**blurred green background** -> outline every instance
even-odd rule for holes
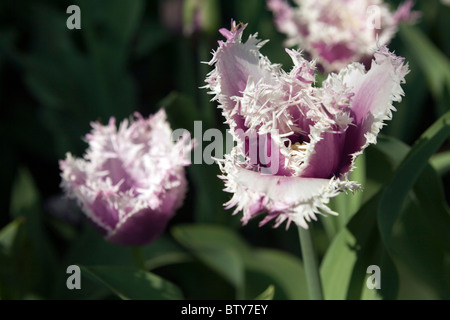
[[[58,162],[68,151],[80,157],[87,146],[81,138],[89,131],[91,120],[105,122],[114,115],[119,121],[138,111],[147,116],[165,106],[172,127],[192,130],[195,119],[203,121],[203,130],[214,128],[226,129],[217,106],[202,86],[211,67],[200,62],[209,61],[221,38],[218,28],[229,27],[231,18],[249,24],[243,38],[258,31],[260,39],[271,39],[261,50],[273,62],[281,63],[287,71],[292,64],[283,47],[284,36],[276,31],[271,14],[262,0],[145,1],[137,0],[22,1],[0,0],[0,178],[0,299],[107,299],[126,298],[252,299],[260,295],[277,299],[306,299],[307,294],[296,227],[258,228],[258,218],[242,228],[239,218],[222,207],[231,195],[224,192],[217,165],[192,165],[187,170],[189,189],[184,205],[177,213],[163,237],[144,248],[146,266],[152,275],[136,273],[131,250],[105,242],[84,219],[76,205],[61,194]],[[408,61],[411,71],[406,77],[405,96],[376,146],[371,146],[360,160],[353,177],[363,184],[364,192],[339,196],[332,204],[341,216],[320,219],[314,226],[326,299],[450,299],[450,228],[448,204],[450,193],[449,111],[450,107],[450,7],[436,0],[416,1],[415,9],[423,13],[416,26],[403,25],[388,48]],[[82,290],[68,290],[66,267],[72,264],[83,265]],[[382,272],[382,290],[368,290],[365,285],[367,265],[380,265]],[[81,7],[81,30],[68,30],[66,9],[71,3]],[[175,285],[168,294],[154,289],[154,275]],[[196,14],[200,15],[200,27],[192,20]],[[424,131],[443,116],[431,130]],[[391,1],[394,9],[400,1]]]

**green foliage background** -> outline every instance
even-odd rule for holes
[[[258,218],[243,228],[238,218],[222,207],[231,196],[224,192],[217,165],[193,165],[188,168],[189,190],[185,203],[160,239],[142,249],[147,272],[136,270],[131,249],[106,243],[84,219],[75,204],[64,199],[60,189],[58,162],[69,151],[81,157],[87,145],[80,138],[90,130],[89,122],[98,120],[104,123],[112,116],[121,121],[137,110],[146,116],[165,106],[172,128],[193,129],[194,120],[203,120],[203,130],[214,128],[226,129],[219,111],[202,85],[210,66],[200,63],[209,60],[221,36],[216,30],[228,26],[231,19],[248,23],[246,35],[258,32],[261,39],[271,39],[261,52],[288,69],[292,66],[283,46],[284,37],[275,30],[271,14],[262,0],[198,1],[205,12],[204,29],[187,36],[180,28],[170,29],[162,19],[161,8],[165,1],[122,0],[36,1],[1,0],[0,8],[0,299],[245,299],[308,299],[296,228],[258,228]],[[450,218],[448,204],[450,197],[450,155],[448,139],[450,132],[450,8],[435,0],[417,0],[415,8],[423,13],[416,26],[403,25],[389,47],[408,61],[411,71],[404,86],[405,96],[392,120],[382,132],[377,145],[371,146],[358,162],[354,177],[365,189],[354,195],[339,195],[331,205],[341,214],[337,217],[322,217],[314,226],[314,237],[318,250],[326,299],[450,299]],[[73,264],[82,266],[82,290],[67,290],[66,267]],[[82,30],[68,30],[66,8],[72,4],[81,6]],[[382,273],[381,290],[369,290],[366,286],[368,265],[379,265]],[[183,11],[172,11],[170,15],[190,25],[194,0],[187,0]],[[400,1],[391,1],[392,8]]]

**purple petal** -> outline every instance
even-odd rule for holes
[[[327,62],[327,64],[332,65],[338,62],[342,64],[346,64],[350,61],[353,61],[357,53],[357,46],[353,43],[332,43],[318,42],[314,42],[310,44],[316,53],[317,51],[317,55]]]
[[[396,11],[393,18],[397,23],[402,22],[409,22],[413,23],[417,21],[421,16],[421,13],[417,11],[412,11],[412,7],[414,6],[414,2],[411,0],[407,0],[400,5]]]
[[[167,224],[171,217],[171,215],[167,215],[167,213],[147,208],[148,209],[143,209],[126,219],[122,220],[114,231],[108,235],[106,239],[111,242],[122,245],[131,246],[136,246],[148,244],[158,238],[162,234],[165,229]]]
[[[236,25],[235,21],[232,21],[231,30],[223,29],[219,31],[227,38],[227,42],[219,41],[219,47],[209,64],[217,67],[208,76],[206,80],[208,86],[216,96],[220,103],[228,123],[233,123],[233,129],[243,129],[244,131],[248,129],[245,125],[245,120],[240,114],[240,108],[236,98],[242,97],[244,91],[250,78],[256,82],[268,76],[267,71],[260,67],[260,63],[258,51],[264,43],[257,40],[255,36],[251,37],[244,43],[241,42],[242,33],[247,25]]]
[[[244,214],[241,221],[245,224],[251,219],[263,212],[267,212],[268,216],[260,223],[263,224],[276,217],[276,227],[285,221],[289,222],[293,221],[298,225],[308,229],[307,222],[312,220],[316,220],[316,215],[322,211],[331,214],[336,214],[326,206],[331,197],[336,196],[340,191],[347,190],[353,190],[358,187],[355,183],[330,179],[308,178],[266,175],[250,170],[241,167],[228,157],[221,165],[221,169],[224,174],[222,177],[225,181],[227,187],[226,191],[233,193],[233,197],[226,205],[227,209],[236,206],[235,214],[242,209]]]
[[[278,30],[287,36],[286,46],[296,46],[300,49],[305,50],[327,73],[340,70],[350,63],[355,62],[362,62],[371,56],[373,49],[379,45],[387,45],[397,32],[399,22],[404,21],[414,22],[421,14],[411,11],[414,2],[409,0],[399,6],[395,13],[391,11],[387,2],[371,0],[302,0],[296,1],[297,7],[291,7],[287,0],[267,0],[267,5],[274,15],[274,21]]]
[[[236,26],[234,21],[231,30],[221,29],[221,32],[227,39],[226,43],[222,42],[214,57],[210,65],[217,60],[216,65],[219,77],[220,86],[223,94],[230,97],[235,96],[241,96],[246,87],[249,76],[257,83],[262,78],[266,76],[266,71],[259,66],[259,57],[257,51],[261,45],[254,38],[250,38],[245,44],[241,42],[242,34],[246,26]]]
[[[273,12],[274,16],[274,20],[277,27],[280,31],[287,34],[292,37],[295,37],[296,35],[307,36],[309,32],[307,25],[300,20],[295,17],[295,13],[294,9],[290,6],[288,2],[284,0],[268,0],[267,3],[269,9]]]
[[[166,120],[166,113],[162,110],[145,120],[141,115],[136,114],[136,120],[124,120],[117,129],[113,117],[105,127],[99,123],[92,123],[93,131],[86,136],[89,147],[83,159],[75,159],[68,153],[66,161],[60,161],[62,185],[68,196],[76,198],[81,208],[92,223],[109,241],[125,245],[143,245],[155,239],[160,235],[168,221],[182,204],[186,190],[186,182],[183,167],[190,164],[185,157],[187,151],[192,149],[193,143],[186,144],[184,137],[175,144],[172,140],[172,132]]]
[[[346,139],[346,132],[341,132],[338,131],[334,132],[325,132],[321,134],[321,140],[315,144],[313,153],[309,160],[309,164],[301,174],[301,177],[320,178],[328,179],[338,175]]]
[[[343,152],[345,156],[341,165],[341,174],[347,172],[351,167],[353,160],[355,154],[359,154],[368,144],[376,142],[376,136],[383,125],[383,121],[391,119],[393,107],[391,102],[395,101],[399,102],[403,93],[400,84],[404,82],[405,75],[409,72],[408,66],[404,64],[404,59],[396,56],[388,51],[386,47],[377,50],[370,70],[366,73],[360,68],[352,67],[341,72],[345,84],[349,87],[354,95],[351,99],[351,115],[353,118],[353,126],[348,129]]]
[[[270,134],[257,134],[255,131],[249,130],[245,133],[241,131],[237,131],[236,135],[242,143],[242,153],[248,158],[249,162],[253,167],[262,169],[260,170],[266,174],[277,175],[291,175],[292,171],[285,167],[285,157],[281,152],[280,147],[272,138]]]
[[[111,202],[107,200],[109,196],[106,192],[100,191],[95,198],[93,202],[88,204],[87,206],[95,217],[95,222],[99,225],[104,228],[114,229],[119,221],[119,213],[116,209],[111,206]]]

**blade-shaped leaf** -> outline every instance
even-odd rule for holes
[[[280,250],[268,249],[256,249],[251,252],[253,254],[246,256],[246,265],[249,271],[256,271],[265,275],[272,280],[275,287],[275,293],[281,291],[285,293],[287,299],[300,300],[308,300],[308,294],[304,270],[302,263],[298,258]]]
[[[11,206],[11,216],[14,218],[24,219],[24,234],[21,240],[21,250],[24,249],[22,259],[32,264],[33,274],[26,273],[22,275],[24,278],[29,277],[35,278],[35,292],[45,296],[49,294],[49,283],[53,283],[56,267],[57,269],[57,261],[55,249],[46,232],[43,213],[41,209],[40,196],[30,172],[24,168],[18,169],[18,174],[12,189]],[[29,266],[24,266],[20,269],[25,269]]]
[[[398,288],[397,277],[395,268],[392,268],[392,264],[383,253],[383,249],[379,245],[380,242],[376,222],[376,209],[380,196],[378,195],[364,205],[350,221],[346,228],[341,231],[334,240],[328,250],[322,262],[321,269],[321,275],[323,283],[324,295],[326,299],[340,300],[349,299],[358,299],[365,298],[378,299],[382,297],[390,299],[394,298]],[[366,281],[367,275],[367,268],[372,265],[378,265],[383,270],[382,285],[380,292],[367,291]],[[389,278],[389,281],[383,280]]]
[[[403,290],[405,297],[415,296],[424,299],[450,298],[450,283],[448,263],[450,256],[450,212],[445,200],[440,179],[431,166],[427,165],[418,178],[413,188],[410,192],[403,207],[402,212],[397,215],[397,219],[394,224],[392,237],[388,248],[399,270],[413,280],[403,284],[407,285],[408,290]]]
[[[238,298],[252,298],[273,283],[275,287],[275,293],[278,298],[299,299],[307,299],[306,283],[302,263],[297,257],[282,251],[271,249],[253,249],[234,231],[225,227],[214,225],[181,225],[173,228],[172,232],[175,238],[184,246],[191,250],[198,259],[215,271],[235,287]]]
[[[11,222],[2,229],[0,231],[0,250],[3,254],[8,255],[10,252],[17,234],[20,226],[23,225],[24,219],[25,218],[17,218],[17,219]]]
[[[86,224],[83,231],[70,246],[63,263],[64,266],[75,265],[101,265],[115,267],[134,267],[135,263],[130,248],[115,245],[106,241],[90,224]],[[142,251],[145,261],[145,265],[149,269],[185,261],[189,258],[183,250],[175,242],[164,235],[152,243],[142,247]],[[104,297],[106,291],[94,283],[87,283],[83,286],[83,290],[67,290],[65,283],[67,276],[65,272],[59,272],[58,277],[55,283],[53,294],[53,298],[58,299],[84,299],[87,297]]]
[[[400,28],[400,34],[408,47],[410,52],[416,56],[419,62],[417,66],[421,67],[428,81],[432,93],[438,101],[444,97],[445,97],[444,93],[447,92],[447,98],[450,93],[450,61],[418,28],[411,26]],[[446,111],[448,110],[448,106],[446,106]]]
[[[444,152],[438,153],[432,156],[430,160],[430,163],[440,176],[447,174],[450,170],[450,151],[446,151]]]
[[[274,295],[275,293],[275,289],[273,285],[270,285],[269,287],[254,299],[255,300],[273,300]]]
[[[365,299],[394,298],[398,287],[397,274],[391,260],[381,245],[376,224],[377,207],[381,198],[380,193],[383,185],[390,180],[395,170],[409,151],[408,146],[394,139],[380,136],[377,144],[367,149],[365,154],[367,178],[363,187],[363,206],[351,219],[345,228],[341,230],[333,240],[322,261],[321,270],[325,299]],[[367,276],[366,271],[368,266],[373,264],[383,265],[383,292],[379,293],[375,290],[369,290],[365,284]]]
[[[95,266],[81,266],[82,273],[91,279],[100,283],[105,286],[122,299],[127,300],[173,300],[184,299],[180,289],[170,282],[152,273],[125,267]]]
[[[407,156],[403,161],[390,182],[385,189],[380,204],[378,215],[379,226],[383,241],[388,247],[392,233],[392,229],[395,221],[400,211],[407,194],[420,174],[427,164],[428,160],[450,134],[450,110],[432,125],[419,139],[415,144]]]
[[[244,262],[243,258],[249,251],[248,245],[244,242],[235,234],[228,229],[213,225],[181,225],[173,228],[172,233],[179,243],[191,250],[195,256],[230,282],[235,287],[238,292],[242,292],[244,284]]]

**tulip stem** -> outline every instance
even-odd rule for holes
[[[136,247],[132,247],[132,252],[133,258],[135,262],[136,267],[141,270],[147,271],[146,267],[145,266],[145,259],[141,247],[135,246]]]
[[[321,280],[319,272],[317,260],[312,234],[311,225],[308,230],[303,228],[299,226],[298,228],[301,248],[306,277],[306,281],[308,289],[310,300],[323,300],[323,296]]]

